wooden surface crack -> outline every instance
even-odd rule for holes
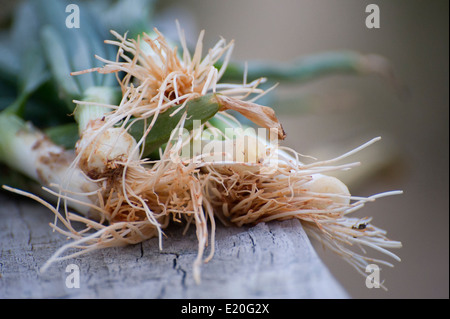
[[[333,277],[314,251],[299,221],[295,220],[262,224],[251,227],[227,227],[217,224],[214,257],[201,267],[201,284],[196,284],[193,277],[193,264],[197,256],[198,243],[194,228],[182,235],[183,226],[170,227],[166,230],[161,251],[156,237],[139,244],[105,249],[53,264],[44,274],[39,274],[39,269],[55,251],[68,241],[60,234],[52,231],[48,224],[55,218],[47,209],[28,200],[19,201],[0,194],[0,276],[0,298],[348,298],[347,294]],[[71,273],[66,272],[68,265],[75,265],[79,272],[80,288],[71,288],[66,285],[66,280]]]

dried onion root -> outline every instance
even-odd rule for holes
[[[74,257],[97,249],[138,243],[157,236],[162,250],[162,239],[163,231],[171,221],[178,222],[196,223],[199,242],[199,257],[194,266],[195,281],[200,281],[199,269],[204,248],[207,244],[208,235],[207,222],[209,218],[214,223],[212,214],[207,215],[203,210],[201,189],[200,184],[196,175],[198,171],[194,165],[188,166],[173,162],[168,156],[173,149],[167,148],[165,157],[154,163],[136,162],[126,164],[126,178],[120,179],[111,179],[105,178],[96,182],[102,185],[101,194],[97,206],[89,205],[103,217],[100,222],[68,212],[66,221],[54,208],[52,209],[64,222],[64,226],[69,221],[77,221],[85,224],[87,228],[82,231],[65,231],[55,225],[51,226],[58,231],[74,240],[74,241],[62,247],[49,259],[42,269],[44,271],[54,262]],[[76,249],[76,252],[62,256],[70,249]],[[64,199],[71,201],[69,194]],[[94,230],[94,233],[86,233],[90,230]]]
[[[159,115],[167,111],[173,116],[179,112],[185,111],[187,102],[210,93],[215,93],[216,102],[219,106],[219,111],[235,110],[255,123],[267,128],[276,127],[280,133],[280,138],[284,138],[285,134],[279,122],[271,108],[253,103],[254,100],[267,92],[257,87],[266,81],[264,77],[249,83],[235,84],[219,83],[221,77],[226,69],[233,46],[233,42],[227,44],[223,38],[202,58],[202,42],[204,31],[200,33],[195,51],[192,57],[187,48],[183,31],[179,29],[180,39],[183,50],[181,59],[177,53],[177,47],[173,48],[159,31],[155,29],[155,39],[144,33],[141,39],[130,39],[113,31],[111,32],[118,40],[105,42],[118,47],[117,61],[110,61],[97,57],[101,61],[105,63],[103,67],[71,73],[75,75],[88,72],[115,73],[124,72],[125,76],[119,81],[123,96],[122,102],[110,112],[106,112],[95,118],[96,123],[89,123],[97,132],[101,130],[100,137],[105,134],[103,130],[111,130],[120,123],[132,123],[127,127],[128,131],[133,124],[139,121],[148,121],[138,145],[143,145],[147,137],[153,133],[151,131]],[[219,70],[215,67],[215,63],[224,56],[224,60]],[[127,153],[127,148],[116,152],[117,158]],[[132,142],[120,144],[136,148]],[[93,104],[88,102],[76,101],[80,105]],[[80,143],[84,151],[84,144],[93,144],[90,139],[87,143]],[[127,132],[120,132],[120,136],[127,135]],[[124,124],[121,129],[125,131]],[[88,162],[92,162],[91,156]],[[119,133],[113,132],[114,136]],[[102,161],[111,161],[107,159]]]
[[[217,216],[224,224],[238,226],[249,225],[276,220],[299,219],[308,234],[342,257],[365,276],[364,269],[370,263],[377,263],[392,266],[388,261],[374,259],[357,253],[347,247],[358,246],[365,252],[362,246],[370,247],[400,261],[399,257],[392,253],[388,249],[401,247],[401,242],[389,240],[386,236],[386,232],[369,223],[371,219],[360,219],[347,216],[351,213],[357,211],[367,203],[381,197],[400,194],[401,191],[386,192],[366,198],[351,196],[347,186],[335,177],[323,175],[338,170],[347,170],[359,163],[339,165],[335,163],[379,140],[377,138],[335,159],[311,164],[303,164],[298,159],[300,155],[292,151],[294,156],[281,149],[275,151],[265,152],[260,150],[265,141],[259,139],[258,150],[258,161],[232,162],[211,161],[211,156],[204,156],[209,162],[202,163],[202,183],[205,200],[212,206]],[[235,152],[240,153],[239,144],[235,144]],[[277,155],[275,160],[270,161],[272,155]],[[267,149],[271,146],[266,143]],[[265,157],[264,154],[272,154]]]

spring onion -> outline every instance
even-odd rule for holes
[[[85,29],[77,31],[59,27],[65,22],[60,12],[62,4],[55,0],[49,6],[47,1],[39,0],[33,4],[40,20],[39,35],[45,60],[35,64],[29,76],[19,82],[17,100],[0,113],[0,161],[42,185],[46,195],[39,195],[5,186],[7,190],[29,197],[47,206],[63,225],[52,224],[52,228],[74,240],[57,250],[43,267],[43,271],[53,263],[101,248],[137,243],[158,236],[161,248],[164,229],[173,222],[195,224],[198,241],[198,255],[193,267],[194,279],[200,283],[200,266],[214,256],[215,219],[229,225],[239,226],[292,218],[299,219],[311,235],[342,256],[360,272],[367,263],[374,260],[351,251],[347,245],[369,246],[399,260],[389,249],[401,247],[401,242],[389,240],[384,231],[370,224],[370,219],[362,221],[347,216],[380,197],[402,193],[398,191],[382,193],[366,198],[353,196],[343,182],[326,174],[336,170],[348,170],[358,163],[337,164],[342,160],[379,140],[375,139],[335,159],[307,164],[300,162],[301,154],[277,144],[287,135],[271,107],[254,103],[272,89],[262,89],[267,75],[276,80],[300,81],[335,72],[354,72],[386,70],[380,59],[347,53],[315,56],[289,66],[259,65],[243,70],[229,65],[233,44],[222,39],[202,57],[204,30],[200,34],[192,55],[182,30],[178,25],[181,47],[181,53],[160,31],[127,33],[122,29],[111,32],[116,40],[106,40],[107,47],[100,44],[106,37],[104,28],[86,13]],[[41,130],[22,119],[28,98],[50,80],[59,93],[58,99],[73,116],[74,122]],[[276,133],[269,138],[239,130],[243,125],[228,111],[233,111],[251,122],[254,127],[264,128]],[[70,222],[80,222],[86,225],[85,231],[75,231]],[[185,147],[201,145],[200,151],[184,154]],[[57,199],[55,207],[41,197],[50,195]],[[223,82],[238,74],[243,83]],[[210,250],[208,258],[202,258],[208,246]],[[26,54],[22,61],[30,61]]]

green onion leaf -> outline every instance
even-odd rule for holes
[[[174,107],[158,115],[158,117],[145,140],[143,157],[145,157],[157,150],[163,145],[169,141],[172,132],[177,126],[185,112],[187,112],[186,120],[183,127],[189,131],[193,129],[194,120],[200,120],[202,124],[212,118],[219,111],[220,107],[215,94],[211,93],[188,102],[185,107],[185,110],[179,112],[172,116],[171,115],[176,108]],[[143,120],[135,122],[129,129],[129,133],[137,140],[140,140],[149,124],[153,121],[151,117],[145,121]]]

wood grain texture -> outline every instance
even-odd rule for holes
[[[149,240],[137,245],[99,250],[76,258],[53,264],[43,275],[38,270],[52,254],[67,241],[64,236],[52,231],[48,224],[53,221],[53,215],[45,208],[31,201],[2,193],[0,197],[0,298],[214,298],[287,298],[348,298],[347,294],[331,275],[314,250],[300,223],[296,220],[263,224],[241,228],[218,226],[216,234],[216,252],[213,259],[202,267],[202,282],[198,285],[194,282],[192,271],[193,262],[197,255],[197,242],[194,226],[185,235],[181,235],[183,228],[175,226],[167,230],[163,243],[163,250],[159,251],[157,239]],[[76,264],[80,270],[80,288],[67,288],[65,283],[68,274],[65,267],[70,264]]]

